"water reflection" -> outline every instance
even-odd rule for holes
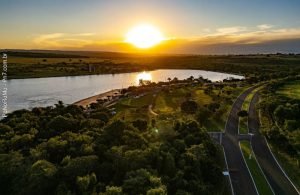
[[[147,72],[144,71],[144,72],[138,74],[137,77],[136,82],[137,80],[137,84],[139,84],[139,85],[144,83],[145,82],[150,82],[152,81],[152,77],[151,73]]]
[[[172,79],[176,77],[180,80],[185,79],[191,76],[195,78],[202,76],[211,80],[212,81],[219,81],[230,77],[238,78],[240,79],[244,77],[240,76],[223,73],[197,70],[173,70],[163,69],[153,71],[137,73],[127,73],[111,75],[109,74],[101,75],[78,76],[45,78],[23,79],[18,79],[8,80],[7,84],[8,92],[8,110],[11,111],[19,109],[36,107],[37,106],[45,106],[54,105],[58,100],[62,100],[64,103],[69,104],[84,98],[114,89],[125,88],[134,85],[139,85],[139,79],[151,81],[151,82],[168,81],[168,77]],[[0,114],[1,116],[1,109]]]

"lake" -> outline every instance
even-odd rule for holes
[[[140,79],[150,79],[154,82],[163,81],[167,81],[167,77],[173,79],[175,76],[179,79],[185,79],[191,76],[197,78],[201,76],[212,81],[219,81],[231,77],[239,79],[243,79],[243,76],[208,71],[194,70],[160,69],[162,70],[158,70],[140,73],[138,72],[130,73],[95,75],[73,76],[42,78],[20,79],[7,80],[8,96],[8,108],[9,112],[19,109],[29,109],[34,107],[54,105],[56,103],[61,100],[68,105],[84,98],[108,91],[114,89],[126,88],[132,85],[138,85]]]

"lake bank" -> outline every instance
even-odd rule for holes
[[[116,94],[119,94],[120,93],[120,89],[114,89],[103,93],[101,93],[97,95],[89,97],[86,98],[73,103],[74,105],[86,107],[91,104],[93,103],[97,103],[97,100],[102,99],[108,99],[108,97],[112,97]]]
[[[161,70],[150,71],[146,73],[142,72],[126,73],[110,75],[109,74],[103,75],[75,76],[39,78],[27,79],[15,79],[7,81],[8,97],[8,111],[10,112],[21,109],[30,109],[36,107],[54,106],[58,101],[62,101],[66,104],[72,104],[80,100],[110,91],[113,89],[122,89],[131,86],[135,86],[139,85],[139,79],[144,76],[151,77],[151,82],[168,82],[168,79],[174,79],[175,77],[180,80],[186,79],[192,76],[195,78],[199,78],[201,76],[212,81],[221,81],[228,78],[243,79],[245,78],[242,76],[217,72],[186,69],[185,70],[179,69],[159,69]]]

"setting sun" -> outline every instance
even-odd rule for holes
[[[125,42],[130,43],[139,48],[148,48],[153,46],[159,43],[164,40],[164,38],[162,34],[158,29],[153,26],[149,25],[141,25],[133,28],[126,34],[126,37]]]

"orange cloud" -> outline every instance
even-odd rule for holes
[[[57,33],[41,35],[38,36],[33,39],[34,44],[39,48],[48,49],[59,49],[82,50],[94,50],[122,52],[139,52],[172,53],[196,53],[199,51],[204,51],[204,48],[217,48],[226,45],[226,48],[238,46],[242,48],[241,46],[252,45],[263,45],[272,42],[281,42],[286,40],[299,39],[300,37],[300,28],[283,29],[276,29],[272,28],[272,25],[263,24],[257,26],[251,30],[248,28],[240,26],[221,28],[216,29],[214,33],[210,31],[207,35],[203,35],[193,39],[185,38],[174,38],[163,41],[154,47],[147,49],[139,49],[130,44],[120,41],[100,41],[95,34],[91,33],[70,34],[64,33]]]

